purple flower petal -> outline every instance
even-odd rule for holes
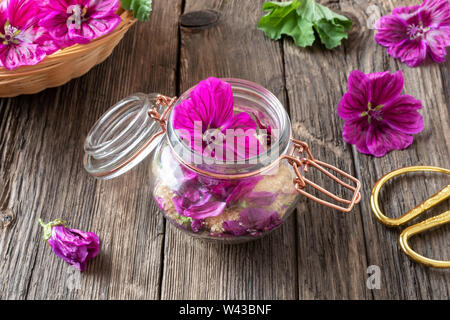
[[[260,192],[251,192],[245,196],[244,200],[247,205],[255,206],[257,207],[261,207],[270,206],[276,199],[278,194],[276,193],[266,191],[262,191]]]
[[[66,23],[68,18],[66,14],[58,11],[51,11],[42,16],[39,22],[39,26],[40,26],[46,29],[51,37],[62,47],[67,47],[72,45],[76,43],[69,37],[67,25]]]
[[[346,120],[343,129],[343,138],[348,143],[356,145],[359,152],[373,155],[379,157],[394,149],[403,149],[409,146],[413,140],[411,134],[416,134],[423,130],[423,117],[416,111],[422,107],[421,102],[408,95],[400,95],[404,83],[403,74],[399,71],[392,75],[388,72],[372,73],[364,77],[357,71],[351,73],[357,76],[348,78],[352,81],[348,91],[341,100],[338,106],[338,115]],[[367,90],[368,102],[363,99],[352,99],[356,96],[363,96],[363,90]],[[354,79],[359,79],[365,84],[359,86]]]
[[[191,189],[189,190],[183,192],[185,193],[177,192],[181,195],[177,195],[172,198],[174,204],[177,211],[180,215],[187,216],[186,211],[193,207],[198,207],[203,205],[210,201],[212,195],[208,193],[204,193],[195,195],[195,191]],[[190,199],[196,199],[194,201]]]
[[[345,122],[343,130],[343,138],[346,143],[354,144],[359,152],[367,154],[371,154],[367,146],[366,139],[369,127],[368,116],[355,119],[349,120]]]
[[[195,233],[199,232],[202,227],[203,223],[204,220],[202,219],[193,219],[191,225],[191,227],[192,231],[197,232]]]
[[[371,96],[370,86],[369,79],[365,74],[358,70],[355,70],[350,73],[348,80],[348,91],[339,102],[337,112],[340,117],[346,120],[356,119],[360,117],[362,112],[367,111],[367,106],[370,100]]]
[[[38,31],[37,31],[39,35],[37,36],[35,41],[39,46],[45,53],[47,55],[49,55],[59,50],[61,46],[57,45],[57,44],[44,28],[39,28]]]
[[[218,128],[231,119],[233,115],[233,111],[234,103],[231,85],[217,78],[211,77],[198,83],[194,90],[192,91],[190,96],[192,100],[195,109],[199,114],[204,126],[214,128]]]
[[[0,8],[0,33],[2,37],[0,44],[0,60],[2,66],[10,70],[15,69],[21,66],[37,64],[45,58],[47,49],[51,51],[48,47],[43,48],[43,44],[35,41],[41,34],[37,27],[38,17],[38,7],[34,1],[24,0],[9,0],[1,2],[4,4]]]
[[[392,46],[402,41],[409,36],[407,36],[407,30],[408,26],[407,22],[403,19],[397,16],[393,15],[389,15],[380,18],[376,23],[375,26],[378,32],[375,36],[375,41],[380,44],[387,47]]]
[[[417,66],[426,58],[427,51],[435,62],[441,62],[445,61],[446,50],[444,49],[449,46],[450,38],[450,2],[447,0],[426,0],[420,5],[397,8],[393,10],[392,14],[380,18],[377,22],[375,26],[378,32],[374,38],[378,43],[389,48],[387,52],[395,58],[399,58],[411,67]]]
[[[369,75],[371,86],[371,99],[370,101],[373,107],[385,104],[399,96],[403,88],[404,84],[404,80],[403,76],[402,71],[398,71],[391,75],[389,71],[378,73],[373,73]]]
[[[241,179],[233,189],[226,199],[227,204],[232,204],[239,200],[240,199],[245,196],[253,190],[258,182],[264,178],[261,176],[257,176],[245,179]]]
[[[6,15],[8,20],[10,24],[21,30],[28,29],[36,24],[37,20],[38,12],[38,7],[34,1],[26,0],[6,0]],[[1,14],[5,13],[0,13]]]
[[[393,129],[389,125],[382,123],[377,123],[379,124],[370,126],[367,135],[367,146],[371,154],[377,157],[383,157],[386,153],[395,149],[399,149],[399,150],[407,148],[413,141],[413,137]]]
[[[115,14],[119,4],[119,0],[105,0],[101,1],[83,0],[47,0],[40,4],[41,12],[39,25],[48,29],[51,36],[61,45],[68,46],[76,43],[85,44],[96,38],[106,35],[116,28],[121,23],[121,18]]]
[[[183,175],[182,178],[182,183],[196,179],[199,176],[195,172],[183,166],[180,166],[181,171]]]
[[[431,58],[436,62],[441,63],[445,61],[446,55],[446,47],[450,45],[450,26],[448,27],[441,27],[440,30],[433,30],[429,31],[426,35],[426,40],[428,44],[428,52]]]
[[[156,196],[154,198],[156,202],[161,210],[165,211],[164,203],[164,199],[162,197]]]
[[[253,236],[257,236],[264,232],[269,231],[278,226],[283,222],[276,212],[273,211],[271,212],[258,208],[247,208],[242,211],[240,216],[240,220],[236,221],[225,221],[222,226],[226,232],[231,233],[237,236],[243,235],[247,233]]]
[[[219,215],[222,213],[227,203],[223,202],[209,202],[199,206],[192,206],[185,210],[183,215],[195,219],[204,219],[208,217],[211,217]]]
[[[232,234],[235,236],[240,236],[244,235],[248,233],[246,226],[242,225],[239,221],[224,221],[222,224],[224,231]]]
[[[398,58],[403,62],[412,67],[416,67],[425,60],[427,52],[427,46],[425,42],[420,39],[414,40],[405,40],[392,47],[388,48],[388,53],[392,55],[393,57]]]
[[[244,112],[240,112],[240,113],[235,114],[225,122],[221,125],[221,126],[223,133],[225,133],[227,129],[231,128],[233,129],[237,129],[241,128],[246,130],[249,129],[256,129],[256,124],[255,122],[248,113]]]
[[[77,268],[81,271],[85,270],[87,261],[97,256],[100,250],[100,241],[98,237],[95,233],[82,231],[75,229],[68,229],[63,225],[51,223],[47,226],[41,223],[45,230],[46,227],[51,228],[51,234],[47,241],[52,248],[54,253],[71,265]]]
[[[94,39],[105,35],[109,33],[113,30],[120,24],[121,20],[120,16],[114,15],[108,16],[94,19],[92,18],[82,24],[81,28],[77,28],[77,26],[73,25],[68,28],[69,32],[68,31],[69,36],[74,42],[79,43],[87,43]]]
[[[425,25],[434,28],[438,28],[442,26],[450,26],[450,2],[447,0],[425,0],[421,7],[422,20],[423,18]]]
[[[400,17],[400,18],[404,20],[408,20],[411,16],[417,14],[418,11],[420,7],[420,5],[414,5],[412,6],[398,7],[393,9],[392,14],[392,15],[396,15]]]
[[[194,144],[194,132],[196,123],[202,123],[203,121],[200,114],[196,112],[196,109],[191,99],[186,99],[181,102],[174,110],[173,119],[173,128],[179,131],[176,132],[180,133],[181,138],[185,139],[186,142],[190,141],[192,146]],[[186,135],[183,134],[186,133]]]
[[[207,156],[223,161],[229,160],[234,161],[236,159],[227,159],[227,154],[236,156],[240,159],[247,159],[255,156],[264,151],[264,148],[256,137],[256,123],[247,112],[240,112],[233,115],[234,103],[233,92],[230,84],[219,79],[213,78],[209,78],[200,82],[192,91],[189,98],[181,102],[174,108],[173,119],[173,126],[183,140],[189,143],[192,149]],[[232,143],[226,141],[226,134],[231,134],[234,139]],[[202,137],[195,137],[194,134],[200,131],[201,128]],[[196,140],[202,143],[195,143]],[[238,133],[242,130],[242,134]]]
[[[422,108],[422,102],[408,95],[402,95],[393,100],[382,109],[382,117],[384,121],[392,128],[403,133],[408,134],[416,134],[422,131],[424,127],[423,118],[417,110]]]
[[[110,16],[110,15],[118,10],[119,5],[119,1],[115,0],[111,1],[91,1],[93,0],[89,1],[95,5],[89,5],[87,6],[91,8],[90,17],[95,18],[101,18]]]
[[[360,96],[355,94],[352,92],[347,92],[341,99],[338,104],[337,109],[337,113],[342,119],[347,120],[353,120],[361,118],[361,114],[367,110],[368,101],[360,100]]]
[[[44,51],[36,44],[20,44],[16,45],[10,45],[6,46],[0,45],[0,59],[3,66],[7,69],[12,70],[18,67],[28,65],[34,65],[38,63],[43,60],[46,55]]]

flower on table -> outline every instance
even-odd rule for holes
[[[391,75],[388,71],[384,72],[365,74],[358,70],[350,72],[348,80],[348,91],[339,102],[337,112],[340,117],[345,120],[343,131],[344,140],[348,143],[356,145],[357,151],[378,157],[382,157],[388,152],[395,149],[406,149],[413,141],[412,134],[417,134],[423,130],[423,119],[418,110],[422,108],[422,102],[410,96],[401,94],[404,82],[403,74],[400,70]]]
[[[44,0],[40,5],[41,9],[39,25],[47,29],[52,38],[64,47],[70,46],[77,43],[82,44],[88,43],[92,40],[107,34],[116,28],[121,23],[121,18],[115,14],[119,5],[119,0]]]
[[[87,261],[97,256],[100,250],[100,242],[99,238],[95,233],[89,232],[85,232],[80,230],[67,228],[65,221],[58,219],[55,220],[46,224],[39,218],[39,222],[44,229],[43,239],[46,240],[53,250],[56,255],[63,259],[68,263],[81,271],[85,271]]]
[[[450,2],[447,0],[426,0],[420,5],[395,8],[390,15],[383,16],[376,22],[375,27],[378,31],[374,39],[380,44],[388,48],[387,52],[395,58],[400,58],[401,61],[414,68],[424,61],[428,53],[433,60],[440,63],[445,61],[446,51],[446,47],[450,45]]]
[[[280,225],[282,221],[277,212],[273,211],[269,211],[259,208],[246,208],[241,212],[240,219],[235,221],[225,221],[222,225],[226,233],[230,233],[236,236],[241,236],[247,234],[249,234],[253,236],[257,236],[264,232],[269,231]]]
[[[45,39],[46,33],[44,30],[40,30],[37,25],[38,21],[37,17],[38,9],[34,1],[28,0],[5,0],[0,7],[0,65],[10,70],[15,69],[20,66],[31,65],[35,65],[44,59],[47,54],[51,53],[58,49],[51,41]],[[43,45],[44,41],[47,44]]]

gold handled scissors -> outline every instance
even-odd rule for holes
[[[371,192],[370,203],[372,210],[376,218],[382,223],[390,227],[399,226],[415,218],[432,207],[442,202],[450,197],[450,184],[414,208],[398,218],[389,218],[382,213],[379,206],[379,193],[383,185],[391,179],[399,175],[409,172],[415,172],[419,171],[426,172],[438,172],[450,175],[450,170],[438,167],[428,166],[412,166],[410,167],[400,168],[385,175],[376,183]],[[424,265],[437,268],[450,268],[450,261],[444,261],[431,259],[423,256],[412,250],[408,243],[408,239],[415,235],[432,228],[437,227],[450,222],[450,210],[428,219],[424,221],[408,227],[401,232],[399,239],[401,249],[413,260]]]

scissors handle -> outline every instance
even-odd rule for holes
[[[440,191],[398,218],[390,218],[383,214],[379,206],[379,193],[384,184],[393,178],[404,173],[421,171],[424,172],[428,171],[445,173],[450,175],[450,170],[438,167],[426,166],[412,166],[410,167],[400,168],[385,175],[376,183],[371,192],[370,202],[372,210],[376,218],[382,223],[390,227],[394,227],[402,225],[438,204],[450,197],[450,185],[446,186]]]
[[[434,206],[442,202],[450,197],[450,184],[417,206],[398,218],[391,218],[384,215],[379,206],[379,194],[382,187],[386,182],[395,177],[404,173],[422,171],[438,172],[450,174],[450,170],[438,167],[424,166],[413,166],[399,169],[387,174],[378,181],[372,190],[370,201],[372,210],[376,218],[382,223],[390,227],[399,226],[413,219]],[[404,229],[399,238],[401,248],[411,259],[424,265],[439,268],[450,268],[450,261],[443,261],[431,259],[423,256],[411,249],[408,242],[409,238],[419,233],[450,222],[450,211],[447,211],[437,216],[433,217]]]
[[[427,230],[450,222],[450,210],[436,216],[428,219],[424,221],[404,229],[399,238],[400,245],[403,251],[412,259],[418,262],[427,266],[438,268],[450,268],[450,261],[444,261],[431,259],[423,256],[417,253],[409,247],[408,239],[415,235]]]

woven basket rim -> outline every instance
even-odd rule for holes
[[[24,75],[38,73],[58,65],[58,64],[62,59],[66,60],[69,56],[82,54],[90,51],[102,45],[107,42],[112,38],[117,36],[118,34],[128,30],[137,20],[134,17],[132,12],[124,10],[121,6],[116,13],[121,17],[122,21],[113,31],[86,44],[78,44],[59,50],[52,54],[47,56],[42,61],[35,65],[23,66],[13,70],[9,70],[3,67],[0,67],[0,79],[3,79],[20,75]],[[1,3],[4,0],[0,0]]]

